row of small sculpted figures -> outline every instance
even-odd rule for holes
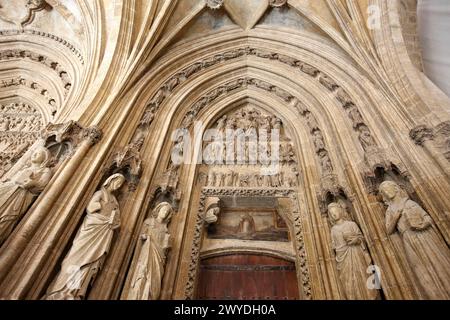
[[[0,112],[2,112],[6,113],[11,112],[15,114],[20,113],[35,114],[39,114],[39,111],[35,108],[25,103],[11,103],[4,105],[0,105]]]
[[[204,186],[213,187],[263,187],[274,188],[281,187],[290,188],[298,185],[298,177],[299,173],[295,167],[289,167],[284,171],[271,175],[264,175],[259,172],[247,173],[241,173],[230,170],[226,172],[211,170],[207,173],[200,174],[199,179],[199,183]]]
[[[228,161],[235,161],[242,162],[245,164],[250,162],[250,160],[257,160],[258,156],[263,155],[265,156],[265,160],[270,161],[274,161],[271,158],[273,152],[274,157],[275,155],[272,150],[273,149],[278,148],[278,160],[279,162],[288,163],[296,163],[296,157],[292,144],[286,143],[279,145],[275,144],[271,146],[270,144],[258,146],[258,144],[245,141],[241,148],[237,142],[233,141],[231,145],[226,144],[228,143],[221,144],[217,142],[209,146],[206,144],[209,148],[205,158],[210,162],[214,162],[218,164],[221,164]],[[236,153],[237,149],[242,153],[241,158]],[[253,158],[249,155],[253,154]]]
[[[40,116],[33,116],[35,115],[24,117],[21,116],[19,117],[8,115],[9,116],[4,115],[0,115],[0,131],[24,131],[28,132],[35,131],[40,131],[42,125],[42,121]]]

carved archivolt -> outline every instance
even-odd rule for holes
[[[38,54],[28,50],[5,50],[0,52],[0,61],[4,60],[21,59],[28,59],[40,63],[53,70],[58,76],[61,79],[66,95],[72,86],[72,81],[70,76],[66,70],[61,65],[61,64],[55,61],[44,55]]]
[[[52,116],[56,116],[55,115],[58,109],[55,98],[51,97],[49,90],[37,82],[35,81],[29,80],[21,76],[6,80],[2,80],[0,84],[0,88],[18,87],[21,86],[31,89],[35,91],[46,99],[48,103]]]
[[[331,78],[323,72],[312,66],[297,59],[285,55],[249,47],[245,47],[218,54],[194,63],[186,67],[166,81],[157,91],[148,104],[141,123],[141,131],[143,126],[148,128],[154,116],[165,99],[182,83],[200,71],[218,64],[227,61],[245,56],[255,56],[264,59],[274,60],[293,67],[315,79],[328,90],[335,94],[336,99],[340,102],[352,123],[353,127],[358,134],[361,145],[365,152],[366,161],[370,169],[374,166],[386,163],[383,153],[377,145],[359,110],[347,92],[342,88]],[[239,79],[234,82],[218,88],[209,95],[204,97],[194,104],[192,112],[186,116],[191,119],[195,111],[200,109],[210,101],[215,99],[221,95],[244,85],[252,85],[264,90],[272,92],[281,98],[287,103],[294,99],[292,95],[282,89],[260,80],[254,79]],[[325,167],[328,175],[332,169],[328,162],[328,156],[326,150],[319,151],[321,162]],[[300,108],[299,112],[307,118],[309,114]],[[184,123],[189,122],[189,119],[185,119]],[[137,134],[143,134],[139,130]],[[145,118],[152,119],[146,121]],[[315,121],[314,118],[309,121]],[[150,113],[151,117],[147,117]]]
[[[43,31],[32,29],[12,29],[8,30],[0,30],[0,36],[15,36],[23,34],[24,35],[31,35],[43,37],[53,40],[68,48],[79,60],[82,66],[84,63],[84,58],[82,54],[79,49],[78,49],[72,44],[67,40],[56,35]]]

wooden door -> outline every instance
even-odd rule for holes
[[[228,255],[205,259],[201,261],[198,279],[196,298],[206,300],[263,300],[267,299],[278,300],[295,300],[299,299],[299,294],[296,274],[295,263],[277,258],[261,255]]]

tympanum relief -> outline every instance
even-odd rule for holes
[[[296,157],[292,143],[284,131],[281,119],[258,110],[252,106],[248,106],[232,113],[223,116],[214,124],[215,134],[204,146],[203,159],[204,164],[200,170],[198,181],[202,186],[220,188],[292,188],[298,186],[298,173]]]

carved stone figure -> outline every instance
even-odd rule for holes
[[[286,178],[284,180],[284,184],[286,188],[296,187],[298,183],[298,179],[299,173],[296,167],[294,165],[287,174]]]
[[[226,173],[225,181],[225,185],[226,187],[230,187],[234,186],[234,172],[232,171],[230,171]]]
[[[85,298],[88,289],[90,285],[95,279],[102,266],[110,248],[115,230],[120,227],[120,209],[116,198],[113,193],[121,188],[126,178],[121,174],[114,174],[108,178],[102,186],[100,190],[95,193],[91,199],[86,209],[87,213],[67,255],[62,263],[61,269],[55,280],[49,288],[45,297],[48,300],[80,300]]]
[[[225,185],[225,174],[221,172],[217,172],[216,175],[216,187],[224,187]]]
[[[210,171],[208,174],[207,185],[211,187],[214,186],[215,186],[216,182],[216,175],[214,171]]]
[[[368,151],[372,149],[376,148],[376,143],[369,130],[365,125],[361,126],[360,126],[359,130],[360,134],[359,135],[359,139],[362,146],[365,151]]]
[[[22,217],[35,199],[44,189],[52,177],[52,172],[49,167],[50,153],[45,147],[40,147],[31,155],[31,164],[18,172],[9,180],[0,184],[0,245],[9,237],[17,223]]]
[[[310,129],[311,133],[312,132],[317,129],[319,129],[319,126],[314,116],[311,112],[307,112],[305,115],[306,120],[307,124]]]
[[[220,213],[220,199],[216,197],[212,197],[207,199],[205,205],[206,211],[204,219],[206,224],[210,225],[215,223],[218,221],[218,217]]]
[[[348,109],[348,114],[355,128],[359,126],[357,125],[364,124],[364,121],[361,115],[361,114],[356,106],[353,106]]]
[[[156,107],[150,107],[150,108],[146,110],[142,119],[140,123],[142,125],[149,125],[152,123],[156,113]]]
[[[350,221],[347,213],[344,207],[338,203],[331,203],[328,207],[328,213],[330,221],[332,225],[331,232],[332,247],[335,252],[337,266],[340,282],[344,290],[347,300],[370,300],[378,298],[378,290],[373,290],[367,288],[367,275],[366,270],[372,264],[371,259],[366,249],[364,239],[359,227],[354,221]]]
[[[315,147],[316,152],[318,152],[325,149],[325,146],[323,136],[320,130],[315,130],[313,134],[313,140]]]
[[[319,79],[319,82],[328,89],[328,90],[333,91],[337,88],[339,87],[336,82],[326,75],[322,74]]]
[[[388,206],[386,213],[386,226],[388,234],[392,234],[398,232],[401,236],[407,258],[425,297],[429,299],[450,299],[450,250],[443,240],[436,231],[431,218],[425,210],[417,203],[410,199],[406,192],[402,190],[398,184],[392,181],[385,181],[380,185],[379,190],[385,202]]]
[[[137,246],[136,265],[131,282],[130,288],[126,300],[155,300],[159,299],[161,288],[161,284],[164,273],[166,259],[168,251],[170,247],[170,235],[168,231],[168,227],[173,211],[172,206],[168,202],[163,202],[156,206],[149,218],[145,219]]]
[[[312,66],[306,63],[300,63],[299,66],[301,71],[313,77],[316,77],[319,73],[320,71]]]
[[[333,172],[333,166],[332,166],[330,158],[327,151],[323,150],[319,153],[319,158],[323,174],[329,174]]]
[[[347,107],[353,105],[353,104],[352,100],[348,94],[344,89],[340,88],[336,91],[336,96],[338,100],[343,106],[343,107]]]
[[[248,187],[249,185],[249,180],[250,178],[248,174],[240,174],[239,177],[239,186],[244,187]]]

